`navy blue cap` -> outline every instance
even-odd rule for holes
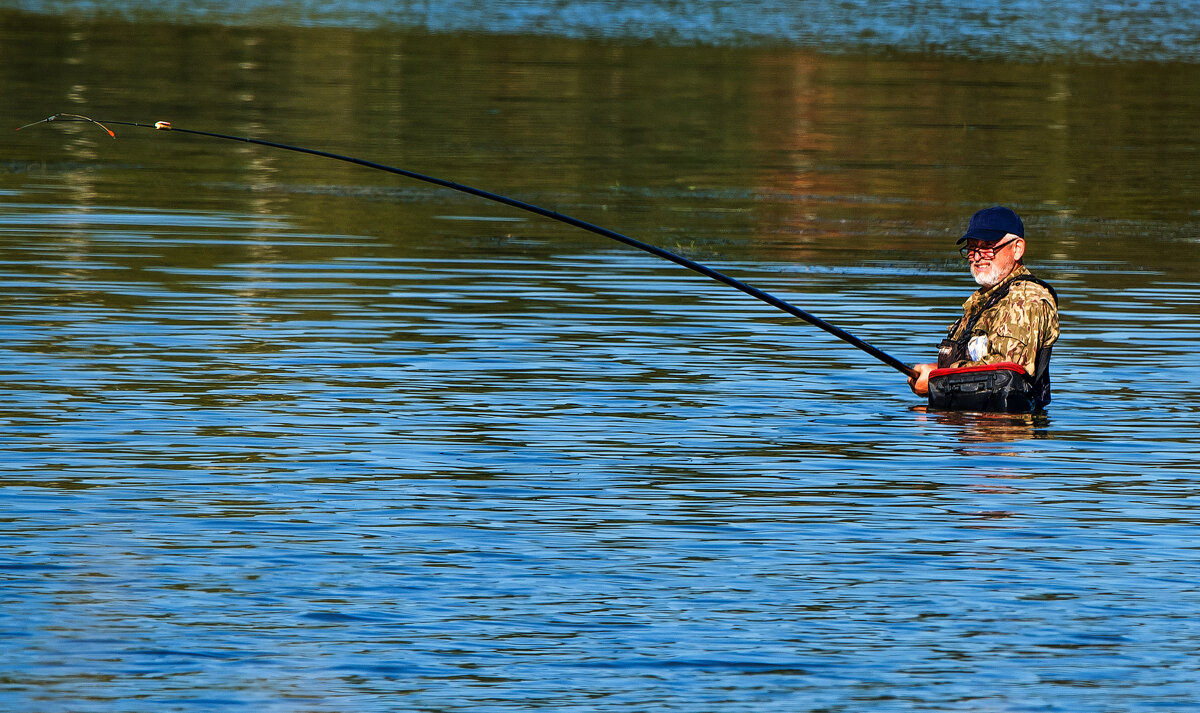
[[[1023,222],[1013,210],[1000,206],[996,206],[978,211],[972,216],[967,231],[955,244],[960,244],[969,239],[987,242],[997,242],[1007,234],[1011,233],[1023,238],[1024,234]]]

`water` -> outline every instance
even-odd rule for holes
[[[613,242],[497,205],[361,168],[231,143],[118,127],[116,141],[89,124],[54,124],[0,136],[0,709],[15,711],[530,711],[696,710],[1179,711],[1197,707],[1196,462],[1200,458],[1195,130],[1200,72],[1186,59],[1130,51],[1111,60],[972,58],[916,49],[886,56],[773,43],[695,46],[656,40],[451,31],[395,26],[196,24],[190,18],[0,14],[1,78],[14,127],[61,110],[249,135],[342,152],[481,186],[587,219],[690,256],[789,300],[909,362],[927,359],[972,284],[951,248],[972,210],[1000,201],[1026,216],[1032,266],[1063,295],[1063,337],[1054,354],[1055,401],[1044,417],[926,414],[898,373],[817,330],[719,284]],[[1144,22],[1187,24],[1167,6]]]
[[[976,0],[960,3],[923,2],[919,0],[807,0],[801,4],[771,0],[744,0],[733,6],[720,0],[645,0],[638,2],[591,0],[564,3],[551,0],[393,0],[292,0],[284,3],[259,0],[211,0],[201,3],[172,0],[130,0],[102,3],[91,0],[10,0],[7,6],[35,12],[81,16],[104,16],[184,22],[258,26],[266,25],[416,29],[438,33],[477,33],[649,41],[668,44],[751,45],[769,44],[818,47],[827,52],[896,50],[1040,60],[1048,56],[1067,55],[1085,58],[1179,60],[1200,60],[1200,8],[1186,0],[1110,0],[1100,3],[1083,0]]]

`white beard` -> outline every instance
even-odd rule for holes
[[[994,262],[990,262],[985,268],[978,268],[972,263],[971,268],[972,276],[979,285],[985,288],[990,288],[998,284],[1002,280],[1005,275],[1000,274],[1000,266]]]

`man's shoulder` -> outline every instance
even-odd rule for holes
[[[1038,302],[1046,302],[1052,307],[1057,307],[1057,295],[1049,285],[1028,272],[1019,277],[1011,283],[1008,296],[1009,300],[1018,300],[1027,304]]]

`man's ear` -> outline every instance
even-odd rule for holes
[[[1019,238],[1013,246],[1013,253],[1015,261],[1021,261],[1025,251],[1025,242],[1023,238]]]

